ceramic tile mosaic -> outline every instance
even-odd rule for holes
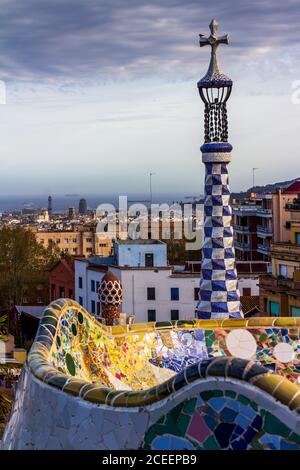
[[[172,409],[168,414],[163,416],[148,430],[144,440],[143,448],[149,450],[181,450],[185,449],[196,450],[247,450],[251,449],[260,450],[300,450],[300,435],[295,433],[284,423],[271,413],[258,406],[255,402],[233,391],[225,392],[217,389],[203,392],[199,395],[181,403]]]
[[[214,328],[208,329],[194,327],[193,329],[166,329],[144,332],[131,332],[125,335],[115,335],[104,329],[96,322],[90,320],[87,314],[71,307],[66,309],[58,322],[55,339],[52,345],[50,354],[52,365],[68,375],[75,376],[87,381],[99,383],[111,388],[122,388],[122,383],[133,390],[140,390],[152,387],[159,383],[161,374],[157,368],[164,368],[177,373],[185,368],[202,360],[222,356],[231,356],[226,343],[226,339],[231,329]],[[255,355],[250,358],[265,366],[270,370],[286,377],[290,380],[296,382],[300,376],[300,347],[299,330],[294,328],[252,328],[248,330],[255,340],[257,346]],[[289,344],[294,349],[294,359],[286,364],[277,360],[274,354],[274,347],[281,343]]]
[[[14,408],[3,438],[3,448],[55,448],[134,449],[143,446],[168,449],[190,448],[261,448],[293,449],[299,444],[300,422],[300,388],[296,383],[299,376],[299,336],[300,318],[268,318],[180,321],[109,327],[101,325],[78,304],[70,300],[58,300],[46,309],[19,383]],[[233,332],[234,350],[243,354],[253,354],[251,358],[240,358],[231,356],[232,341],[226,341]]]

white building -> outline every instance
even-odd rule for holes
[[[92,314],[100,316],[100,305],[98,297],[98,288],[104,275],[108,270],[114,273],[121,281],[123,292],[123,299],[121,310],[128,315],[133,314],[136,322],[161,321],[194,318],[199,291],[199,272],[195,272],[179,270],[167,265],[167,247],[163,242],[147,240],[130,240],[129,242],[117,240],[115,248],[116,259],[88,258],[75,260],[75,299]],[[258,295],[258,276],[243,275],[240,280],[241,295]]]

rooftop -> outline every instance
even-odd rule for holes
[[[165,243],[159,240],[153,239],[146,239],[128,240],[130,239],[122,240],[119,239],[115,241],[116,244],[123,245],[165,245]]]

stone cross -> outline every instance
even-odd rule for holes
[[[227,34],[219,37],[217,36],[219,24],[214,18],[209,25],[211,33],[209,37],[204,37],[204,35],[200,34],[200,38],[199,43],[201,48],[202,47],[210,44],[211,48],[211,59],[208,71],[208,74],[212,75],[220,73],[219,68],[216,52],[219,44],[229,44],[229,39]]]

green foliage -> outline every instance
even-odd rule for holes
[[[7,396],[0,392],[0,439],[1,439],[4,429],[6,422],[7,422],[12,405],[12,402]]]
[[[170,265],[184,263],[187,261],[197,261],[201,260],[201,249],[193,250],[186,250],[186,243],[192,243],[194,240],[186,240],[184,237],[182,240],[172,239],[166,241],[167,245],[168,254],[168,258]]]
[[[7,339],[7,316],[2,314],[0,314],[0,342],[2,341],[6,341]]]
[[[14,305],[21,304],[26,291],[39,283],[43,283],[47,282],[47,272],[60,257],[50,249],[45,250],[37,241],[35,235],[31,230],[22,227],[12,228],[4,226],[0,231],[0,307],[7,309]]]

